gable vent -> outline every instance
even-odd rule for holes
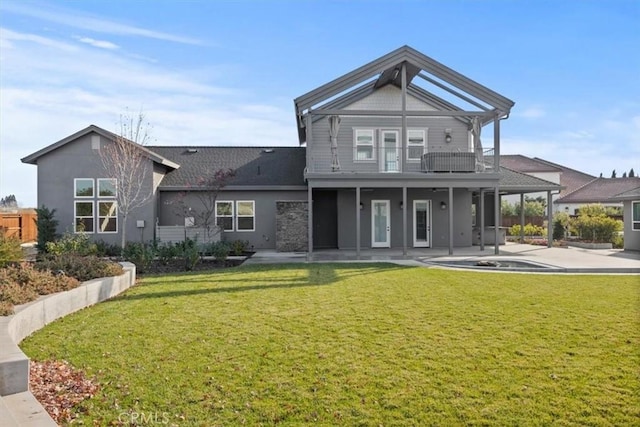
[[[190,154],[197,153],[200,151],[196,148],[189,148],[185,151],[188,153],[192,153]]]
[[[273,153],[274,151],[274,149],[268,148],[267,149],[263,149],[262,152],[265,153]]]

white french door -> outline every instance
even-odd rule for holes
[[[372,200],[372,235],[372,248],[390,247],[390,200]]]
[[[395,130],[381,130],[380,133],[381,138],[380,151],[381,149],[380,158],[380,172],[400,172],[400,160],[399,137],[399,131]]]
[[[430,247],[431,227],[431,200],[414,200],[413,205],[413,247]]]

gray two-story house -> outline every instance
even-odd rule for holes
[[[455,248],[499,241],[499,206],[501,194],[559,190],[558,184],[500,167],[500,121],[507,118],[514,102],[409,47],[402,47],[295,99],[295,122],[299,136],[298,147],[227,147],[141,146],[150,171],[143,183],[152,196],[148,204],[134,211],[126,223],[128,240],[166,239],[168,229],[197,228],[204,195],[210,194],[204,179],[219,170],[234,169],[235,175],[220,190],[211,208],[222,239],[244,239],[255,249],[299,250],[348,249],[360,253],[361,249],[394,248],[406,254],[409,248],[448,247],[451,254]],[[61,231],[86,232],[94,239],[117,243],[122,229],[116,198],[118,183],[104,172],[98,153],[117,136],[96,126],[91,126],[22,159],[38,167],[38,205],[56,209]],[[482,135],[485,125],[493,131]]]

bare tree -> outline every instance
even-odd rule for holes
[[[180,193],[175,203],[175,212],[183,218],[194,217],[194,225],[205,229],[207,240],[209,240],[219,232],[220,228],[216,222],[216,201],[219,193],[235,175],[234,169],[220,169],[214,172],[208,173],[198,178],[196,182],[189,185],[189,189]],[[187,196],[191,194],[199,202],[199,206],[190,206],[187,202]]]
[[[113,143],[107,144],[100,149],[100,157],[108,177],[116,180],[116,198],[119,215],[122,219],[120,226],[121,230],[121,247],[125,248],[126,240],[127,219],[132,212],[148,203],[153,197],[152,190],[149,186],[151,170],[151,164],[147,155],[142,147],[147,144],[150,139],[150,125],[145,120],[145,115],[141,112],[136,116],[125,114],[120,116],[119,127],[119,132],[115,134]]]

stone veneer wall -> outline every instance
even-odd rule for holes
[[[276,204],[276,251],[283,252],[308,251],[308,202],[304,201],[278,201]]]

